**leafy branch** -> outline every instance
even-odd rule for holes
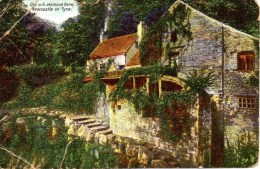
[[[31,164],[25,159],[21,157],[16,155],[16,154],[11,151],[7,149],[2,146],[0,146],[0,149],[8,153],[14,157],[15,157],[21,160],[25,163],[27,164],[32,168],[37,168]]]

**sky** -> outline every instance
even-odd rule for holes
[[[79,8],[77,2],[74,0],[38,0],[38,3],[37,0],[23,0],[24,4],[28,7],[25,7],[38,15],[40,18],[51,21],[59,25],[61,24],[69,18],[79,15]],[[41,11],[42,10],[48,10],[46,11]],[[40,11],[36,11],[36,10],[40,10]],[[49,10],[52,9],[52,11]]]

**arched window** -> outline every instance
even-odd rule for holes
[[[237,62],[238,63],[237,68],[239,70],[254,70],[255,66],[254,68],[255,61],[253,60],[255,60],[254,53],[250,51],[246,51],[238,53]]]

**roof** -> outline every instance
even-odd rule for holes
[[[140,60],[140,52],[138,49],[136,53],[126,64],[126,66],[132,66],[141,65]]]
[[[210,17],[203,13],[197,10],[186,3],[180,0],[176,0],[178,1],[175,1],[171,7],[170,6],[170,10],[173,6],[175,6],[179,4],[183,4],[193,11],[202,16],[203,16],[208,19],[214,22],[219,25],[224,27],[225,28],[229,29],[235,32],[246,36],[255,40],[258,40],[259,42],[259,38],[253,36],[238,30],[234,28],[219,21],[215,19]]]
[[[136,32],[135,34],[130,34],[113,38],[109,39],[106,40],[99,44],[90,55],[89,59],[96,59],[103,58],[120,55],[127,53],[127,52],[136,40],[137,36]]]

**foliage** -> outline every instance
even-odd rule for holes
[[[89,55],[98,44],[99,42],[99,36],[101,29],[102,25],[102,21],[104,18],[104,12],[105,8],[103,4],[101,3],[97,5],[93,6],[93,5],[81,3],[80,8],[80,15],[76,18],[72,18],[67,21],[63,24],[60,33],[59,31],[58,39],[56,45],[57,50],[58,48],[58,53],[61,57],[63,65],[75,67],[80,66],[84,66],[86,60]]]
[[[34,56],[40,54],[36,52],[36,51],[39,46],[43,44],[42,40],[49,30],[53,30],[54,26],[50,23],[41,19],[37,18],[35,15],[30,13],[26,15],[26,11],[23,7],[23,0],[16,0],[12,1],[6,0],[2,0],[0,6],[1,13],[0,20],[0,24],[2,25],[0,28],[0,36],[1,38],[4,34],[8,35],[1,39],[0,54],[0,66],[7,65],[5,66],[19,65],[17,64],[27,63],[34,60],[35,57],[42,57],[42,56],[46,57],[44,52],[41,53],[40,56]],[[43,51],[49,51],[51,48],[46,47]],[[12,29],[12,31],[9,30]]]
[[[118,84],[116,89],[110,93],[110,99],[113,103],[121,99],[126,99],[135,106],[136,111],[141,113],[145,116],[152,116],[159,117],[161,121],[161,128],[160,135],[166,139],[172,141],[177,141],[181,135],[182,132],[185,131],[189,132],[189,128],[192,124],[192,119],[189,119],[188,113],[186,112],[193,103],[195,99],[196,94],[193,90],[180,92],[164,92],[160,98],[156,93],[157,92],[148,94],[145,88],[138,89],[134,89],[130,90],[124,87],[125,82],[128,80],[129,76],[138,75],[144,75],[150,78],[150,84],[157,83],[160,77],[168,74],[169,67],[164,67],[161,65],[152,65],[154,66],[137,68],[135,69],[125,70]],[[180,126],[183,127],[180,132]],[[172,124],[173,121],[176,124]]]
[[[254,0],[209,0],[211,1],[205,0],[195,0],[197,1],[189,0],[183,0],[195,8],[216,19],[233,27],[237,29],[248,33],[255,36],[256,37],[258,37],[259,33],[259,26],[257,21],[258,15],[258,7]]]
[[[150,64],[154,62],[161,61],[162,59],[163,54],[166,54],[176,47],[180,45],[182,41],[187,41],[191,40],[191,35],[190,26],[189,22],[186,21],[186,19],[190,14],[190,10],[188,9],[183,5],[179,5],[174,9],[172,10],[175,11],[171,13],[169,12],[165,13],[158,21],[148,28],[148,31],[143,38],[140,45],[140,49],[141,61],[142,65],[145,65]],[[176,34],[176,37],[182,37],[173,42],[168,43],[166,39],[170,39],[173,32],[177,33]]]
[[[240,140],[238,140],[234,145],[230,145],[229,142],[225,148],[225,150],[224,167],[233,168],[241,167],[244,168],[252,167],[253,165],[257,164],[258,160],[258,155],[259,149],[258,142],[252,141],[250,140],[246,143],[244,143]]]
[[[6,126],[1,126],[0,136],[2,146],[13,152],[17,155],[20,156],[36,166],[37,164],[41,168],[58,168],[62,160],[68,141],[67,129],[65,128],[63,120],[58,119],[44,115],[32,115],[34,114],[22,115],[19,114],[12,116],[8,123],[2,124]],[[62,168],[106,168],[115,167],[117,163],[117,158],[110,147],[98,145],[91,143],[87,143],[83,140],[75,138],[69,146],[65,158]],[[15,158],[11,157],[2,150],[0,150],[0,167],[6,168],[21,167],[25,167],[25,164]],[[23,124],[18,124],[15,122],[17,118],[23,118],[26,122]]]
[[[120,36],[123,35],[135,33],[137,30],[138,21],[135,14],[131,11],[126,11],[128,12],[119,13],[121,14],[117,17],[119,18],[113,18],[113,16],[110,20],[110,25],[112,21],[112,25],[115,19],[116,21],[117,27],[115,27],[113,28],[111,24],[111,29],[110,27],[108,32],[105,33],[110,37]]]
[[[31,61],[36,64],[45,64],[47,63],[53,65],[61,64],[61,59],[59,55],[58,54],[57,44],[58,42],[58,34],[56,30],[49,30],[44,33],[44,36],[39,36],[35,42],[35,47],[33,51],[33,56]]]
[[[259,33],[258,28],[258,24],[257,20],[258,14],[258,8],[254,0],[200,0],[192,1],[194,0],[182,0],[187,3],[196,9],[214,18],[235,28],[248,33],[257,37]],[[119,27],[120,21],[124,12],[132,12],[139,21],[143,20],[148,21],[147,24],[150,25],[150,23],[155,23],[162,14],[158,11],[165,9],[168,9],[176,0],[167,0],[163,1],[159,0],[142,0],[133,2],[133,0],[114,0],[112,4],[112,13],[110,16],[108,36],[118,36],[121,34],[116,34]]]
[[[251,75],[248,80],[249,84],[253,87],[259,87],[259,72],[257,71],[256,70],[255,75]]]
[[[174,0],[163,0],[165,1],[157,0],[142,0],[138,1],[126,0],[116,0],[112,2],[112,14],[109,16],[110,18],[108,26],[108,31],[107,33],[109,37],[112,37],[127,34],[129,34],[134,30],[129,28],[125,29],[130,31],[126,31],[122,32],[117,30],[123,28],[120,26],[125,21],[122,19],[126,13],[130,13],[139,21],[144,20],[151,21],[150,19],[154,17],[157,18],[152,13],[161,9],[166,6],[168,7],[168,6],[174,2]],[[131,25],[128,26],[132,27]]]
[[[19,80],[18,82],[17,78],[14,73],[9,72],[6,68],[2,68],[0,67],[0,100],[0,107],[2,103],[7,101],[14,97],[17,92],[19,85]]]
[[[33,64],[35,65],[30,65],[16,66],[10,67],[9,70],[14,73],[19,77],[22,82],[24,82],[33,88],[41,86],[45,84],[52,83],[50,82],[54,81],[60,77],[65,75],[67,74],[65,71],[64,67],[57,65],[51,65],[53,64],[48,65],[44,64],[39,65]]]
[[[76,72],[66,75],[63,67],[48,67],[39,65],[41,66],[36,66],[16,68],[12,68],[14,72],[16,72],[21,79],[21,84],[19,92],[17,97],[11,101],[5,103],[5,107],[10,108],[24,108],[44,106],[51,108],[74,112],[79,114],[84,113],[90,114],[95,113],[95,110],[97,101],[98,93],[104,91],[104,86],[99,79],[101,75],[96,74],[93,81],[87,84],[84,84],[83,81],[86,75],[83,71]],[[47,78],[53,77],[53,79],[48,79],[44,78],[45,74]],[[42,84],[42,81],[46,83]]]
[[[188,74],[186,74],[186,78],[184,79],[182,79],[191,89],[200,94],[204,93],[206,88],[207,88],[214,84],[215,77],[214,76],[213,72],[207,73],[198,73],[200,72],[196,71],[197,70],[193,71]]]

